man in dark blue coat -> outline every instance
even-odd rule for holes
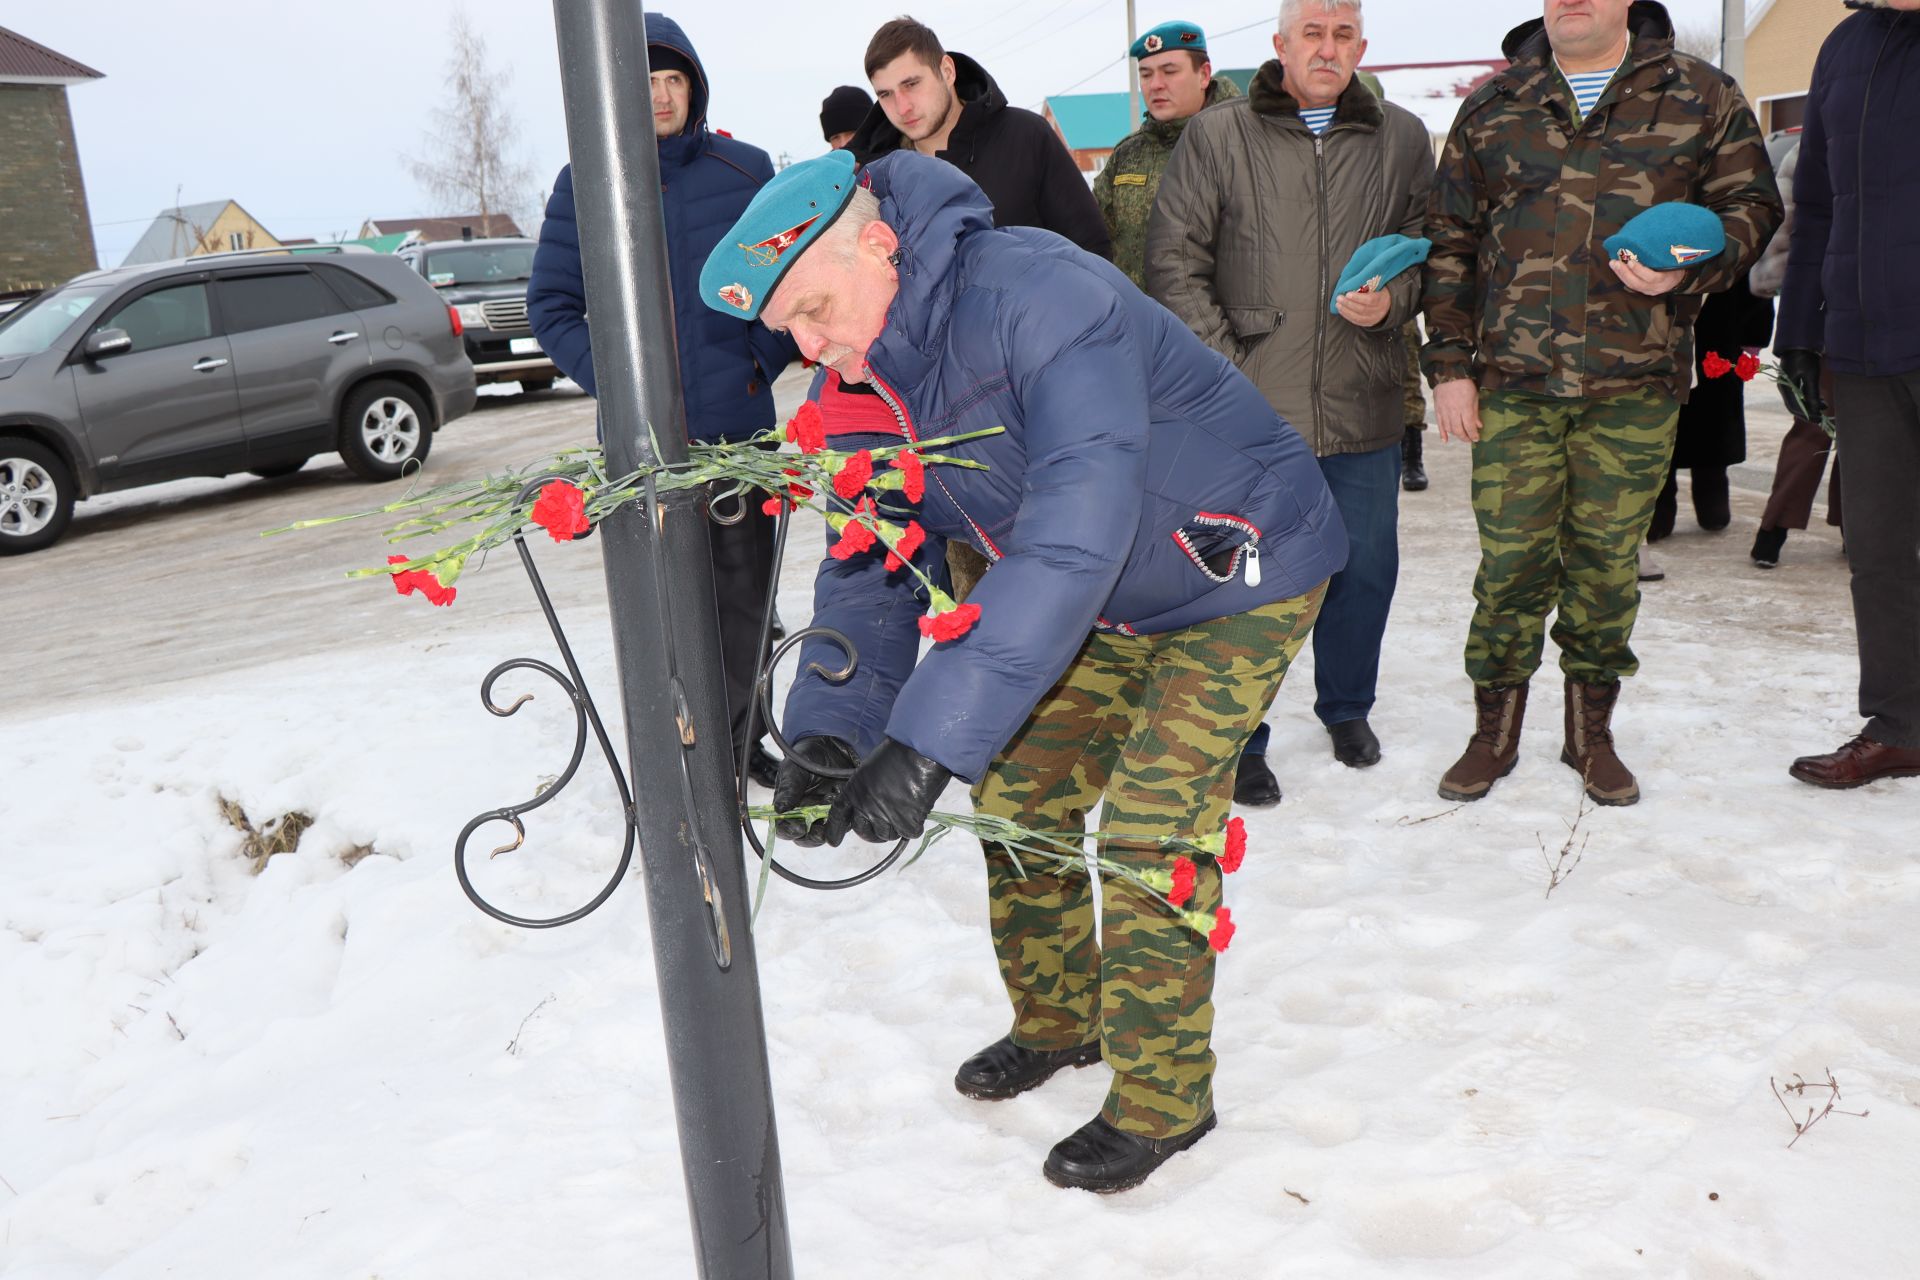
[[[1846,538],[1860,659],[1859,705],[1866,727],[1835,752],[1796,760],[1789,771],[1798,779],[1823,787],[1848,788],[1883,778],[1920,776],[1920,132],[1920,0],[1860,0],[1820,50],[1812,78],[1794,185],[1795,221],[1775,338],[1789,411],[1817,417],[1822,362],[1832,373],[1840,471],[1846,494]]]
[[[697,441],[742,440],[772,426],[775,416],[771,384],[795,354],[791,343],[769,333],[760,323],[710,311],[697,300],[698,273],[705,258],[774,172],[766,152],[710,130],[707,120],[709,90],[702,62],[678,24],[657,12],[645,18],[678,355],[689,436]],[[772,575],[772,521],[749,503],[740,523],[710,529],[727,688],[737,758],[746,756],[756,780],[772,785],[774,762],[746,730],[755,676],[766,654],[758,646],[761,614]],[[560,370],[591,394],[596,392],[570,165],[559,171],[546,211],[527,295],[532,330]]]
[[[939,637],[923,658],[915,578],[872,554],[824,558],[817,575],[814,624],[844,632],[859,650],[855,672],[837,683],[821,673],[846,664],[822,639],[806,646],[785,719],[796,754],[782,765],[774,803],[782,812],[831,803],[822,822],[785,821],[788,839],[889,841],[917,833],[950,778],[971,781],[976,809],[1034,829],[1077,833],[1103,798],[1104,858],[1146,876],[1165,876],[1174,862],[1165,842],[1215,836],[1228,818],[1236,757],[1279,686],[1346,554],[1345,529],[1309,449],[1241,374],[1107,261],[1039,228],[994,228],[994,209],[973,181],[945,162],[904,151],[875,160],[859,178],[844,151],[792,167],[763,191],[702,272],[701,297],[724,314],[759,316],[827,368],[820,394],[849,400],[824,417],[845,450],[1001,430],[936,452],[981,464],[979,470],[929,463],[922,497],[878,485],[861,499],[926,530],[919,562],[939,565],[948,539],[966,542],[991,562],[964,608],[978,618]],[[970,1098],[1003,1099],[1038,1085],[1062,1067],[1105,1059],[1116,1075],[1102,1114],[1053,1147],[1044,1172],[1058,1184],[1110,1192],[1134,1185],[1213,1127],[1212,951],[1231,931],[1194,923],[1221,918],[1221,866],[1202,857],[1191,891],[1164,898],[1119,875],[1106,877],[1098,947],[1090,881],[988,847],[987,864],[995,946],[1015,1014],[1010,1034],[962,1064],[955,1086]],[[807,768],[859,765],[842,785]]]

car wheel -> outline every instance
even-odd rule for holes
[[[36,442],[14,437],[0,437],[0,555],[25,554],[50,546],[62,536],[71,521],[77,485],[68,467],[52,450]]]
[[[249,469],[251,474],[262,479],[276,479],[296,473],[303,467],[308,459],[303,458],[296,461],[291,461],[272,466]]]
[[[432,435],[428,412],[418,393],[398,382],[373,381],[355,390],[345,401],[341,415],[339,450],[348,467],[363,479],[380,482],[405,475],[411,463],[424,462],[430,448]]]
[[[554,379],[550,378],[543,379],[523,379],[519,381],[520,392],[529,394],[550,391],[554,385]]]

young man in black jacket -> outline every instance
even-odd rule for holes
[[[1083,249],[1112,260],[1113,248],[1108,228],[1090,188],[1061,139],[1039,114],[1010,105],[989,74],[967,55],[947,52],[931,29],[907,16],[886,22],[874,35],[865,54],[865,69],[878,100],[848,146],[861,166],[898,149],[909,148],[955,165],[979,186],[993,207],[995,225],[1037,227],[1057,233]],[[948,562],[955,598],[963,601],[988,566],[984,558],[958,540],[948,546]]]
[[[1040,115],[1011,105],[989,74],[967,55],[945,51],[932,30],[908,16],[888,22],[874,34],[865,56],[865,69],[878,99],[850,145],[860,165],[905,146],[952,163],[979,185],[993,206],[997,226],[1036,226],[1060,234],[1080,247],[1111,259],[1111,238],[1089,186],[1063,142]]]

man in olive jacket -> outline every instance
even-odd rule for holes
[[[1456,435],[1473,442],[1473,503],[1483,548],[1465,662],[1476,691],[1476,729],[1465,752],[1440,781],[1442,797],[1475,801],[1514,768],[1528,682],[1542,661],[1546,613],[1553,611],[1565,682],[1565,745],[1561,757],[1599,804],[1631,804],[1639,798],[1638,782],[1615,753],[1610,721],[1622,679],[1638,668],[1628,643],[1638,607],[1637,554],[1672,455],[1678,411],[1694,371],[1691,332],[1704,295],[1728,288],[1751,266],[1782,219],[1782,205],[1757,121],[1735,82],[1714,67],[1676,50],[1667,11],[1649,0],[1545,0],[1544,16],[1514,29],[1502,46],[1513,63],[1463,102],[1440,161],[1426,230],[1433,245],[1425,270],[1426,362],[1442,442]],[[1610,259],[1602,242],[1643,210],[1666,201],[1703,206],[1721,217],[1727,247],[1700,265],[1666,270]]]
[[[1285,0],[1273,42],[1277,58],[1259,68],[1247,96],[1204,111],[1189,121],[1161,182],[1147,234],[1147,290],[1239,368],[1313,448],[1349,532],[1347,568],[1333,577],[1314,635],[1316,712],[1328,729],[1335,757],[1353,768],[1377,763],[1381,748],[1367,721],[1375,699],[1380,649],[1397,577],[1397,505],[1403,433],[1404,325],[1418,306],[1419,272],[1404,272],[1377,291],[1347,293],[1328,311],[1334,283],[1360,244],[1388,233],[1420,237],[1433,164],[1428,132],[1414,115],[1375,96],[1354,74],[1366,48],[1359,0]]]

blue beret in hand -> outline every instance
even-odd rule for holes
[[[1426,260],[1431,248],[1431,241],[1425,238],[1416,239],[1397,234],[1390,234],[1367,241],[1357,248],[1340,275],[1329,303],[1329,313],[1338,315],[1336,299],[1341,295],[1365,287],[1370,292],[1379,290],[1383,285],[1405,270]]]
[[[1635,263],[1652,270],[1671,270],[1701,265],[1723,251],[1727,240],[1720,216],[1708,209],[1681,201],[1658,204],[1635,216],[1602,244],[1610,258]]]
[[[774,289],[801,254],[843,211],[859,183],[852,154],[840,149],[784,169],[756,193],[746,210],[711,252],[700,274],[700,296],[707,306],[723,314],[747,320],[757,319]]]

